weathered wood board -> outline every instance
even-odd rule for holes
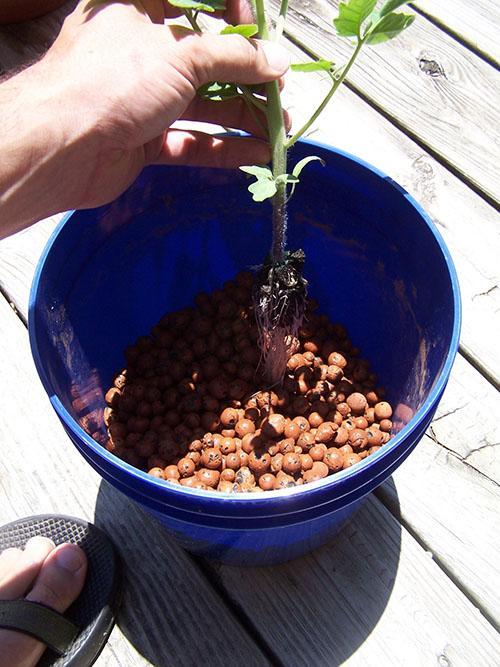
[[[446,571],[450,573],[472,600],[496,626],[500,629],[500,599],[496,582],[500,577],[500,486],[464,464],[457,456],[436,444],[427,434],[408,459],[394,473],[395,486],[384,484],[376,494],[402,521],[417,537]]]
[[[446,30],[449,30],[467,45],[471,47],[488,59],[500,64],[500,4],[495,0],[475,0],[471,2],[467,0],[420,0],[411,4],[426,15],[430,17]]]
[[[370,48],[364,49],[348,76],[348,81],[371,102],[432,151],[493,200],[498,201],[498,184],[500,177],[498,162],[498,144],[494,141],[500,121],[499,87],[500,75],[496,70],[423,17],[419,17],[411,27],[395,40]],[[339,65],[346,61],[353,47],[349,40],[336,38],[332,20],[336,14],[337,0],[296,0],[291,2],[287,22],[287,32],[297,44],[304,45],[315,56],[334,60]],[[271,0],[275,13],[279,5],[278,0]]]
[[[462,357],[458,356],[452,371],[450,380],[429,431],[429,436],[442,446],[458,455],[460,459],[500,485],[500,423],[498,417],[500,413],[500,393],[488,382]]]
[[[456,587],[451,587],[449,578],[396,520],[389,520],[386,508],[371,497],[337,539],[308,556],[279,567],[242,570],[225,566],[215,566],[214,571],[236,605],[242,608],[286,667],[304,666],[351,665],[355,666],[448,665],[468,667],[472,665],[496,666],[499,650],[498,635]]]

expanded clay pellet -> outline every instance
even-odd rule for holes
[[[252,274],[243,272],[210,294],[198,294],[196,306],[164,315],[148,336],[142,336],[124,352],[128,366],[120,370],[106,394],[105,424],[108,430],[106,449],[129,463],[168,483],[227,493],[244,492],[267,492],[313,482],[355,465],[381,448],[391,439],[392,410],[367,360],[360,358],[359,351],[350,341],[345,328],[317,312],[317,304],[311,300],[281,387],[268,387],[260,376],[256,326],[251,303]]]

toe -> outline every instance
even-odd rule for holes
[[[14,599],[22,596],[29,589],[39,572],[46,558],[55,546],[51,540],[42,536],[35,536],[26,543],[24,550],[16,549],[8,549],[1,554],[0,559],[0,599]]]
[[[63,544],[54,549],[46,558],[31,591],[26,597],[26,599],[42,603],[61,613],[65,611],[81,592],[85,579],[87,568],[87,559],[82,549],[76,545],[70,544]]]
[[[17,562],[22,554],[22,550],[18,548],[8,548],[0,553],[0,591],[2,587],[2,583],[7,576],[10,575],[12,568],[15,567]]]

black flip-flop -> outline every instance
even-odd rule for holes
[[[30,537],[41,535],[49,538],[57,545],[66,542],[77,544],[85,551],[88,561],[88,569],[83,590],[78,598],[66,612],[62,615],[42,605],[24,600],[0,601],[0,627],[12,629],[29,634],[44,642],[48,647],[36,667],[87,667],[93,664],[101,652],[113,628],[121,596],[121,570],[118,555],[109,537],[94,525],[76,518],[60,515],[39,515],[18,520],[0,528],[0,552],[9,547],[23,548]]]

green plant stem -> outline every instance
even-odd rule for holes
[[[192,11],[188,9],[184,9],[183,11],[187,19],[195,32],[199,33],[203,32],[202,31],[197,21],[196,15],[195,14],[194,16]]]
[[[286,148],[289,149],[303,136],[312,125],[327,105],[334,94],[344,80],[357,57],[364,43],[362,39],[360,39],[348,62],[346,64],[338,78],[334,79],[332,87],[316,110],[305,124],[291,137],[286,142]]]
[[[250,103],[265,114],[267,113],[267,108],[265,103],[259,99],[249,90],[247,86],[243,85],[238,85],[244,98]]]
[[[288,0],[281,0],[279,15],[276,22],[276,26],[274,36],[274,41],[279,42],[283,34],[285,23],[286,16],[288,8]]]
[[[272,171],[274,178],[287,173],[287,152],[285,144],[286,134],[282,107],[280,97],[279,84],[275,81],[266,84],[267,104],[266,109],[269,137],[272,154]],[[286,239],[286,184],[279,182],[277,186],[277,193],[272,197],[273,213],[273,236],[271,250],[271,258],[274,263],[282,262],[284,258]],[[257,23],[259,31],[259,37],[263,39],[269,39],[269,32],[265,13],[264,0],[255,0],[255,7]]]

